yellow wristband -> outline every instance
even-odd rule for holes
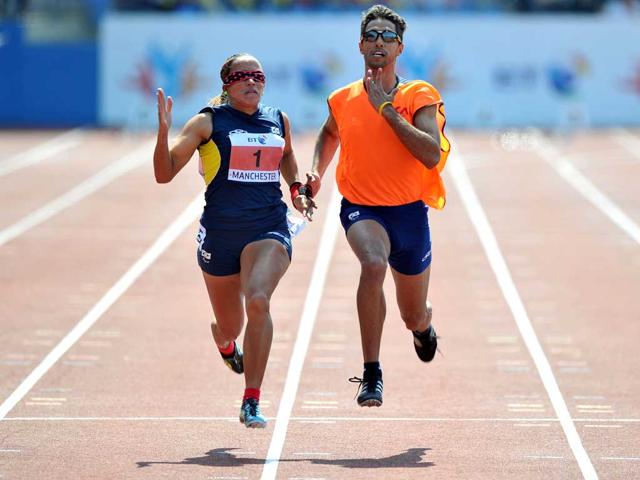
[[[379,114],[382,115],[382,112],[384,108],[388,105],[392,105],[392,102],[388,101],[385,101],[379,106],[378,111]]]

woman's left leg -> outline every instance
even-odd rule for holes
[[[270,312],[270,303],[271,297],[278,283],[286,271],[290,263],[289,255],[282,243],[273,239],[264,239],[248,244],[244,249],[241,255],[241,287],[244,294],[247,322],[244,337],[244,359],[245,383],[247,388],[259,389],[263,380],[272,342],[273,328]]]

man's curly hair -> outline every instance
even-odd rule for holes
[[[407,25],[403,17],[391,9],[383,5],[378,4],[371,7],[362,14],[361,29],[361,36],[363,35],[368,24],[370,22],[376,19],[385,19],[390,21],[395,24],[396,32],[402,40]]]

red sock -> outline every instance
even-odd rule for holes
[[[260,389],[254,388],[246,388],[244,393],[243,400],[243,401],[250,398],[253,398],[259,401],[260,397]]]
[[[234,354],[235,348],[235,341],[231,341],[227,347],[217,347],[220,352],[224,355],[226,356],[230,356]]]

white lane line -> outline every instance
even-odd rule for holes
[[[640,457],[602,457],[603,460],[609,460],[628,461],[640,461]]]
[[[614,140],[618,142],[622,146],[629,152],[638,159],[640,159],[640,138],[632,134],[624,129],[620,128],[614,130],[613,135]]]
[[[125,173],[145,163],[150,161],[154,141],[150,141],[107,167],[67,192],[34,211],[8,227],[0,231],[0,246],[5,244],[71,206],[120,177]]]
[[[598,478],[597,474],[576,430],[569,411],[555,378],[549,362],[536,335],[523,303],[485,212],[476,193],[460,157],[454,154],[449,168],[470,220],[474,226],[484,250],[525,344],[532,358],[573,453],[585,479],[589,480]]]
[[[376,416],[354,417],[323,417],[312,416],[308,417],[290,417],[290,421],[307,422],[413,422],[433,423],[442,422],[463,423],[467,422],[474,423],[509,423],[513,422],[526,423],[532,422],[536,423],[549,422],[559,423],[559,418],[541,417],[537,418],[527,417],[475,417],[465,418],[443,417],[380,417]],[[75,421],[82,422],[98,422],[121,421],[127,422],[162,421],[185,421],[189,422],[216,421],[232,421],[237,423],[238,417],[199,417],[186,416],[164,417],[147,417],[143,416],[137,417],[58,417],[49,416],[43,417],[7,417],[0,419],[0,421],[9,422],[71,422]],[[593,418],[577,418],[573,421],[580,423],[598,424],[616,423],[626,423],[631,424],[640,423],[640,418],[615,418],[611,419]],[[267,417],[268,420],[273,420],[273,417]]]
[[[599,210],[615,224],[632,238],[635,242],[640,244],[640,226],[636,223],[627,215],[608,197],[601,191],[563,156],[559,150],[550,144],[548,139],[541,138],[535,150],[558,174],[587,200]]]
[[[83,139],[85,135],[84,131],[80,129],[73,129],[51,139],[26,151],[9,158],[0,163],[0,177],[26,167],[34,165],[74,147],[78,145]]]
[[[176,219],[165,229],[151,246],[107,292],[93,307],[54,348],[5,401],[0,406],[0,420],[4,419],[14,407],[48,371],[97,321],[126,291],[144,272],[171,244],[186,228],[194,222],[202,208],[202,193],[200,193]]]
[[[326,213],[325,221],[312,274],[299,323],[299,327],[288,370],[285,384],[277,415],[274,431],[267,454],[261,480],[268,480],[275,479],[298,387],[301,374],[317,315],[324,288],[327,275],[339,229],[339,207],[341,197],[335,185]]]

